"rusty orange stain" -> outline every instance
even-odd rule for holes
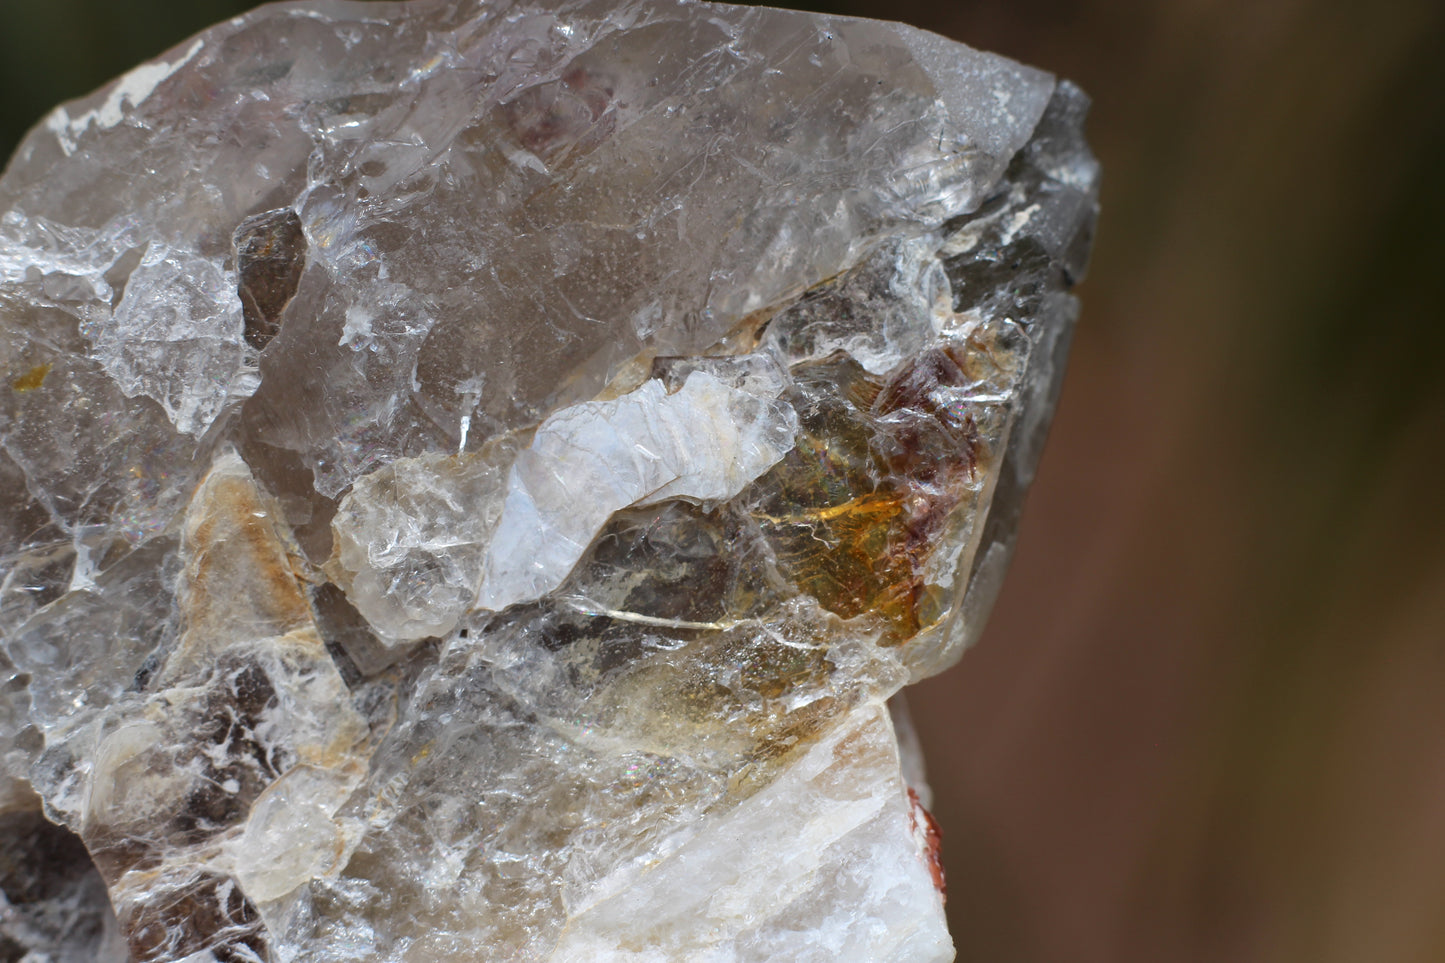
[[[17,379],[12,382],[13,389],[18,392],[28,392],[41,387],[52,368],[52,363],[45,363],[34,367]]]

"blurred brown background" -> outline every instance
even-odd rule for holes
[[[1445,959],[1445,310],[1445,7],[1439,0],[890,0],[840,0],[800,6],[908,21],[1074,78],[1096,98],[1090,137],[1105,166],[1104,214],[1069,376],[1006,589],[982,642],[957,668],[919,688],[912,703],[931,757],[960,960],[994,963],[1255,963],[1412,963]],[[0,154],[54,102],[82,93],[203,26],[254,5],[240,0],[0,0]]]

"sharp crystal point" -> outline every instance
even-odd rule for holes
[[[1002,574],[1057,391],[1097,205],[1098,168],[1082,139],[1084,94],[1040,71],[898,24],[677,0],[424,0],[363,4],[314,0],[263,7],[223,24],[50,116],[25,139],[0,181],[0,804],[5,865],[0,950],[58,960],[307,963],[945,961],[954,958],[919,751],[896,694],[908,682],[943,670],[977,637]]]

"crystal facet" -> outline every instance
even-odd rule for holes
[[[903,25],[679,0],[420,0],[361,4],[314,0],[258,8],[52,114],[24,142],[0,182],[0,781],[1,951],[59,960],[214,961],[940,961],[952,959],[927,788],[897,692],[955,662],[987,616],[1054,402],[1096,209],[1097,166],[1082,141],[1083,94],[1043,73]]]

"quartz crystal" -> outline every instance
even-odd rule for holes
[[[927,789],[898,690],[953,663],[979,631],[999,582],[1057,389],[1095,214],[1097,167],[1081,138],[1085,96],[1040,71],[898,24],[679,0],[309,0],[265,7],[219,26],[46,118],[19,147],[0,186],[0,958],[25,960],[232,963],[939,961],[952,959]]]

